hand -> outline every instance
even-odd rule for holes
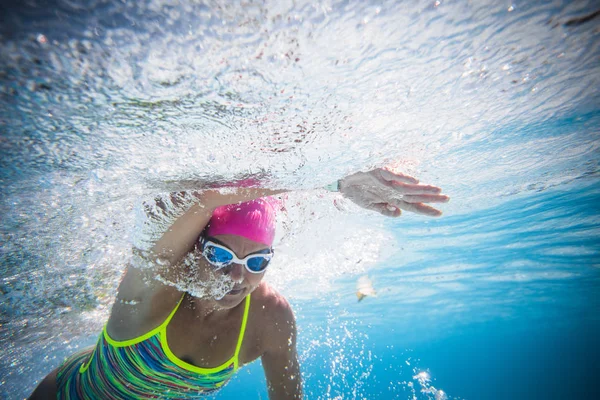
[[[397,217],[401,215],[401,210],[408,211],[429,216],[441,216],[441,211],[423,203],[446,203],[450,197],[441,194],[441,189],[435,186],[419,184],[418,180],[412,177],[386,169],[379,168],[368,172],[359,172],[342,179],[339,183],[340,192],[346,197],[361,207],[378,212],[386,216]]]

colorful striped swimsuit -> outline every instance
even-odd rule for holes
[[[239,337],[233,357],[222,365],[214,368],[203,368],[195,366],[177,358],[171,351],[167,342],[166,332],[167,326],[181,304],[183,297],[165,321],[155,329],[137,338],[124,341],[115,341],[108,336],[105,326],[98,342],[93,351],[88,350],[71,356],[59,368],[57,376],[58,398],[63,399],[186,399],[197,398],[204,394],[213,392],[223,386],[232,376],[238,368],[238,358],[244,335],[250,303],[250,296],[247,296]]]

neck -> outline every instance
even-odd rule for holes
[[[220,306],[214,300],[210,299],[204,299],[196,297],[190,296],[190,302],[191,308],[196,318],[202,321],[204,320],[211,321],[218,320],[222,320],[228,318],[231,314],[238,306],[230,308],[224,308]]]

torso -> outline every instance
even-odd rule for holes
[[[226,319],[199,321],[194,312],[194,298],[186,293],[181,306],[171,321],[167,329],[167,334],[169,345],[174,354],[183,360],[194,365],[207,368],[215,367],[223,364],[233,356],[240,332],[244,308],[244,300],[232,310]],[[262,355],[262,333],[260,321],[262,306],[261,298],[258,288],[251,296],[251,302],[246,329],[240,351],[239,360],[240,366],[253,361]]]
[[[167,338],[169,347],[175,356],[184,361],[202,368],[212,368],[221,365],[230,359],[234,354],[241,327],[245,300],[225,314],[218,317],[201,320],[195,312],[195,298],[186,293],[181,304],[167,327]],[[239,366],[246,364],[260,357],[264,352],[265,327],[276,317],[277,304],[286,301],[263,281],[252,294],[246,329],[239,355]],[[150,314],[145,318],[139,318],[144,312],[135,313],[133,319],[127,306],[114,307],[106,331],[114,340],[128,340],[142,335],[162,323],[176,305],[182,295],[178,291],[176,296],[168,292],[161,298],[154,298],[151,302],[160,307],[149,307],[156,312]]]

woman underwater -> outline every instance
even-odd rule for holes
[[[286,299],[262,280],[273,253],[271,248],[275,232],[275,209],[266,197],[286,192],[282,190],[246,188],[222,190],[211,189],[192,193],[195,201],[162,235],[145,257],[152,264],[151,268],[128,267],[118,289],[117,299],[96,346],[73,355],[45,378],[31,395],[30,399],[183,399],[196,398],[219,389],[227,382],[240,366],[261,358],[267,382],[270,399],[302,399],[302,386],[296,348],[296,330],[294,314]],[[386,169],[376,169],[369,172],[360,172],[340,180],[336,187],[344,196],[360,206],[391,217],[398,217],[403,210],[437,217],[441,212],[425,203],[441,203],[449,200],[438,187],[420,184],[414,178]],[[227,282],[222,294],[197,297],[169,283],[185,281],[193,270],[194,279],[205,282]],[[189,254],[201,254],[192,269],[185,261]]]

